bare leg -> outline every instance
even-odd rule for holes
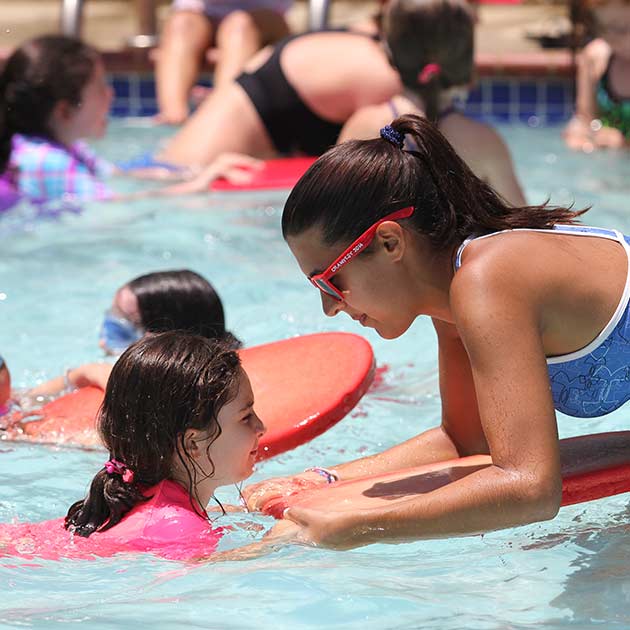
[[[271,157],[276,153],[271,140],[252,102],[239,84],[232,82],[213,90],[182,128],[172,139],[158,158],[171,163],[193,168],[206,166],[222,153],[231,152],[247,154],[260,158]]]
[[[241,73],[246,63],[263,45],[277,41],[289,33],[287,25],[282,15],[269,10],[261,9],[249,12],[243,11],[235,11],[226,16],[221,22],[218,28],[216,37],[217,53],[218,58],[214,74],[214,86],[218,87],[232,80]]]
[[[203,14],[190,11],[175,11],[168,19],[163,30],[159,54],[157,58],[156,69],[157,95],[160,121],[169,124],[181,124],[187,117],[189,112],[188,103],[189,92],[198,75],[205,51],[211,43],[213,32],[212,23]]]

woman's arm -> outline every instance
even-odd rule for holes
[[[459,272],[452,295],[452,306],[456,324],[469,357],[476,390],[482,429],[493,461],[492,465],[436,490],[389,507],[342,514],[291,507],[285,516],[302,526],[301,540],[341,548],[353,547],[377,541],[392,542],[440,536],[470,534],[552,518],[559,508],[561,495],[560,459],[556,424],[536,306],[523,306],[536,300],[522,299],[529,292],[501,264],[494,270],[478,273],[478,278],[463,278],[463,269]],[[463,426],[456,422],[453,432],[466,442],[475,436],[475,431],[456,434]]]
[[[469,360],[455,326],[438,320],[433,321],[438,336],[440,393],[442,401],[442,425],[428,430],[406,441],[380,453],[331,467],[342,481],[370,475],[374,475],[473,454],[486,454],[488,450],[480,423]],[[250,509],[259,509],[273,498],[302,488],[326,483],[326,479],[317,473],[306,472],[292,477],[271,479],[246,487],[244,494]]]

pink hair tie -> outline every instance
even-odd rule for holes
[[[114,459],[110,459],[103,465],[108,475],[116,474],[121,475],[122,479],[125,484],[133,483],[134,479],[134,472],[130,469],[123,463],[119,461]]]
[[[430,63],[425,65],[423,69],[419,72],[418,77],[419,83],[424,84],[428,83],[434,76],[439,76],[441,73],[441,66],[436,63]]]

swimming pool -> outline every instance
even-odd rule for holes
[[[294,546],[255,560],[188,566],[144,556],[126,556],[92,561],[28,562],[0,559],[0,627],[54,628],[82,622],[95,629],[151,624],[155,628],[197,627],[202,628],[424,628],[449,629],[580,628],[599,622],[608,629],[630,628],[630,544],[626,525],[629,515],[627,495],[563,509],[554,521],[481,536],[394,546],[378,545],[344,553]],[[310,465],[330,464],[385,448],[437,423],[439,414],[433,333],[429,321],[419,320],[402,340],[385,341],[342,316],[330,320],[321,313],[318,295],[303,278],[280,237],[279,226],[283,193],[245,193],[88,206],[82,215],[68,214],[56,221],[28,222],[26,211],[0,224],[0,346],[18,387],[58,374],[69,366],[100,358],[96,340],[100,318],[116,288],[136,275],[152,270],[188,267],[208,276],[224,298],[228,327],[248,345],[326,329],[363,332],[373,344],[378,362],[389,366],[383,386],[369,393],[349,417],[317,440],[259,466],[252,480],[299,471]],[[595,204],[588,223],[619,228],[630,233],[629,154],[571,155],[564,149],[556,128],[503,127],[531,203],[550,197],[557,203]],[[80,496],[103,459],[103,453],[0,442],[0,520],[39,520],[59,516]],[[109,157],[120,158],[151,146],[163,133],[129,121],[116,121],[101,149]],[[594,421],[559,418],[561,436],[628,428],[628,408]],[[270,519],[245,515],[224,517],[236,530],[221,543],[224,550],[251,541],[253,524],[269,525]],[[220,497],[233,502],[237,493],[227,490]]]

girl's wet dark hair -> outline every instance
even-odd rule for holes
[[[51,116],[57,103],[63,100],[76,107],[81,104],[81,92],[92,76],[99,56],[95,50],[75,38],[58,35],[46,35],[28,41],[11,54],[0,74],[0,173],[5,171],[10,157],[12,137],[16,133],[56,140],[49,126]]]
[[[425,113],[430,120],[437,120],[439,113],[439,96],[441,91],[456,86],[464,86],[472,83],[474,66],[474,16],[467,0],[392,0],[385,14],[383,34],[388,47],[392,64],[397,70],[405,87],[422,98],[425,108]],[[419,82],[419,73],[429,64],[439,64],[440,71],[434,74],[424,83]]]
[[[487,184],[476,176],[457,154],[434,124],[419,116],[407,115],[395,119],[390,125],[399,133],[408,136],[417,146],[417,151],[406,151],[382,138],[364,141],[348,141],[331,149],[316,161],[294,187],[285,204],[282,219],[282,229],[285,239],[317,226],[324,244],[350,243],[381,218],[398,209],[412,205],[417,209],[403,224],[426,236],[438,251],[460,244],[467,236],[515,228],[550,228],[557,223],[574,223],[586,210],[577,211],[545,204],[535,206],[511,207]]]
[[[174,270],[151,273],[137,277],[127,285],[137,299],[143,328],[148,332],[161,332],[171,330],[182,330],[213,339],[224,339],[234,347],[240,346],[240,341],[226,330],[223,306],[217,292],[205,278],[190,270]]]
[[[188,474],[191,502],[196,511],[200,510],[195,494],[200,472],[186,452],[183,437],[187,429],[209,430],[208,449],[221,432],[217,419],[220,409],[237,395],[240,376],[240,361],[237,353],[222,342],[179,332],[167,332],[145,337],[128,348],[116,362],[109,378],[103,404],[98,417],[99,434],[112,459],[120,461],[134,473],[133,483],[125,483],[119,473],[109,474],[104,467],[94,477],[86,497],[70,506],[64,525],[85,538],[96,531],[104,531],[116,525],[127,512],[140,502],[148,499],[141,491],[171,476],[174,458],[178,459]],[[207,477],[213,474],[212,470],[204,472]]]

